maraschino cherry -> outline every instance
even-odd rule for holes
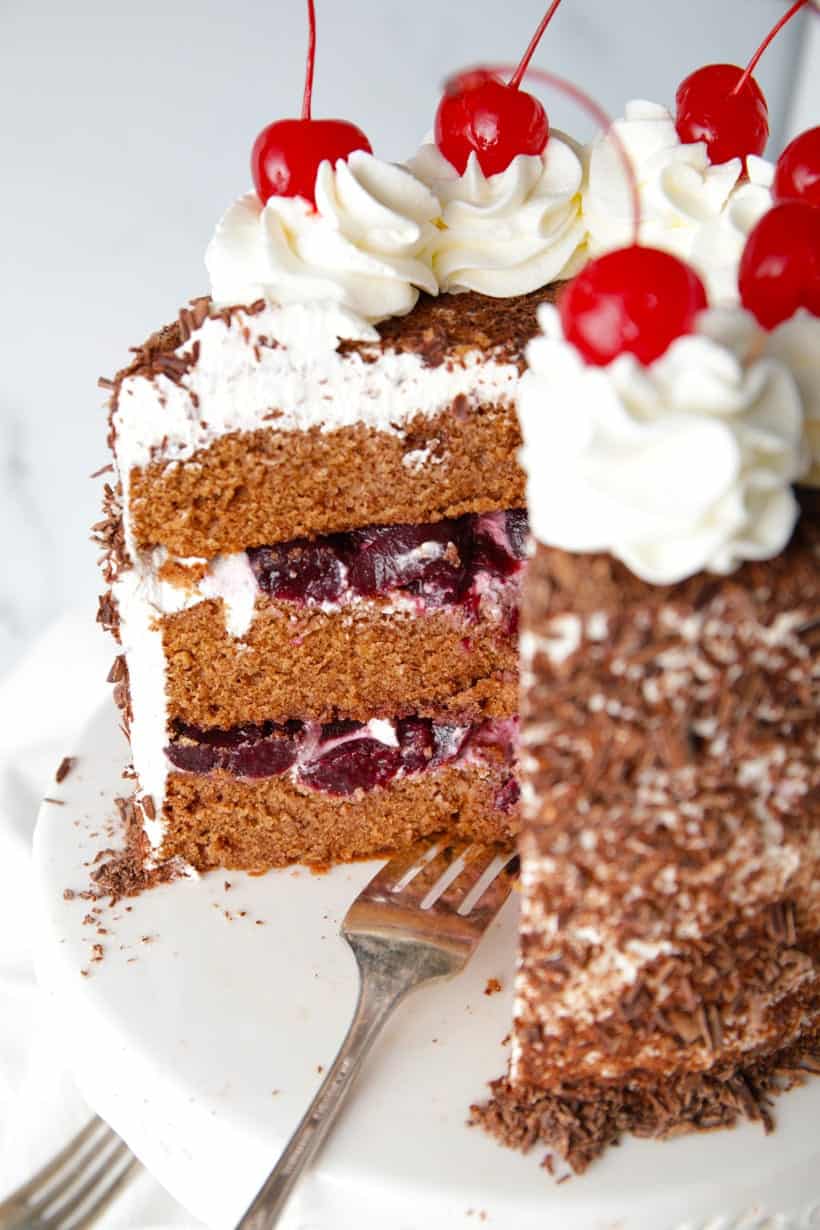
[[[315,207],[315,183],[319,166],[325,159],[335,165],[338,160],[345,160],[355,149],[373,153],[366,135],[354,124],[338,119],[313,120],[311,112],[316,40],[315,0],[308,0],[309,38],[305,85],[301,118],[280,120],[270,124],[257,137],[252,150],[251,165],[255,187],[263,205],[271,196],[302,197]]]
[[[816,207],[820,207],[820,126],[804,132],[792,140],[783,151],[776,164],[772,193],[777,201],[802,200]]]
[[[820,210],[805,200],[788,200],[777,204],[763,216],[749,235],[739,267],[739,286],[741,301],[765,329],[770,330],[790,318],[801,307],[820,317]]]
[[[768,110],[766,100],[752,74],[762,54],[783,26],[807,4],[809,0],[795,0],[788,11],[774,26],[755,53],[745,69],[732,64],[716,64],[704,66],[691,74],[680,84],[676,96],[676,130],[682,142],[687,143],[702,141],[706,142],[710,161],[714,164],[723,163],[735,157],[744,158],[748,155],[762,155],[769,136]]]
[[[634,244],[591,260],[568,285],[559,299],[558,307],[564,335],[591,366],[605,366],[622,353],[631,353],[645,366],[660,357],[677,338],[693,331],[696,317],[707,305],[706,291],[698,275],[682,260],[664,251]]]
[[[544,106],[532,95],[520,89],[520,85],[542,36],[561,0],[553,0],[541,21],[522,59],[507,83],[490,70],[479,69],[460,74],[448,83],[435,117],[435,139],[440,152],[460,174],[464,173],[471,153],[475,153],[484,174],[488,176],[503,172],[517,155],[538,155],[544,152],[549,138],[549,122]]]

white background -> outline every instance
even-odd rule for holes
[[[107,460],[97,375],[113,373],[127,358],[127,349],[174,315],[179,305],[206,288],[201,256],[222,209],[249,185],[248,154],[257,131],[272,119],[297,112],[301,94],[305,37],[304,0],[94,0],[0,0],[0,673],[48,621],[69,604],[93,613],[99,585],[87,528],[98,516],[98,487],[87,476]],[[316,114],[344,116],[362,125],[380,155],[398,160],[410,155],[431,123],[440,82],[452,69],[484,59],[515,60],[544,8],[540,0],[320,0]],[[671,104],[678,80],[703,62],[743,61],[786,5],[779,0],[565,0],[542,46],[537,62],[577,81],[616,114],[628,97],[642,96]],[[774,154],[788,133],[819,118],[820,23],[806,14],[793,23],[767,55],[758,76],[771,104]],[[563,99],[546,99],[552,121],[581,137],[588,127]]]

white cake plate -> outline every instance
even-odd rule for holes
[[[38,968],[68,1045],[69,1059],[84,1095],[179,1202],[215,1230],[234,1226],[307,1106],[348,1025],[356,994],[355,962],[338,934],[340,918],[376,865],[344,867],[319,877],[301,868],[258,877],[222,872],[169,884],[102,910],[98,927],[83,921],[93,903],[63,893],[89,887],[89,863],[115,832],[113,797],[127,788],[120,775],[127,756],[113,707],[105,706],[77,744],[75,769],[52,793],[65,804],[43,803],[35,843],[39,903]],[[777,1133],[767,1139],[758,1124],[664,1143],[628,1140],[579,1178],[557,1185],[539,1166],[541,1152],[521,1157],[465,1125],[469,1104],[485,1095],[485,1082],[505,1070],[517,907],[512,901],[491,929],[468,970],[456,980],[417,992],[400,1010],[379,1044],[316,1170],[305,1180],[283,1224],[290,1230],[448,1230],[485,1224],[493,1230],[803,1230],[820,1227],[820,1079],[788,1094],[776,1106]],[[485,995],[489,978],[499,978],[503,992]]]

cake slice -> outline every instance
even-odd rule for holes
[[[522,917],[510,1070],[475,1117],[507,1142],[525,1148],[540,1140],[581,1170],[624,1131],[655,1137],[731,1124],[745,1115],[771,1126],[770,1096],[820,1066],[820,746],[818,652],[820,628],[820,524],[816,491],[793,492],[807,465],[804,408],[788,369],[760,355],[752,322],[743,312],[721,313],[694,313],[686,329],[641,363],[623,347],[603,363],[585,353],[584,326],[569,294],[560,311],[541,309],[544,336],[531,346],[520,399],[530,516],[536,546],[527,571],[522,618]],[[597,272],[591,264],[572,287],[588,305],[595,299]],[[640,263],[631,283],[631,323],[641,319]],[[650,291],[645,300],[654,327],[659,309]],[[565,339],[574,329],[581,351]]]
[[[252,305],[221,310],[200,299],[142,347],[111,387],[111,439],[121,491],[110,490],[111,516],[105,526],[111,587],[102,604],[103,620],[119,634],[122,652],[114,671],[131,743],[146,829],[158,858],[178,856],[200,870],[217,865],[258,869],[297,861],[319,864],[380,853],[437,832],[497,840],[516,828],[517,629],[520,581],[527,534],[515,394],[543,291],[503,301],[474,294],[421,298],[412,312],[374,327],[328,304]]]

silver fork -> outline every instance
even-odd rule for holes
[[[517,871],[514,852],[498,846],[439,845],[419,846],[386,864],[355,900],[342,923],[341,933],[354,951],[360,974],[360,988],[356,1011],[341,1049],[314,1099],[279,1160],[235,1230],[267,1230],[276,1225],[301,1174],[315,1156],[334,1123],[368,1053],[389,1016],[408,992],[427,982],[454,975],[465,967],[486,929],[508,897]]]
[[[125,1144],[99,1117],[95,1117],[49,1162],[26,1183],[0,1204],[0,1230],[84,1230],[92,1225],[140,1168],[140,1164]]]

